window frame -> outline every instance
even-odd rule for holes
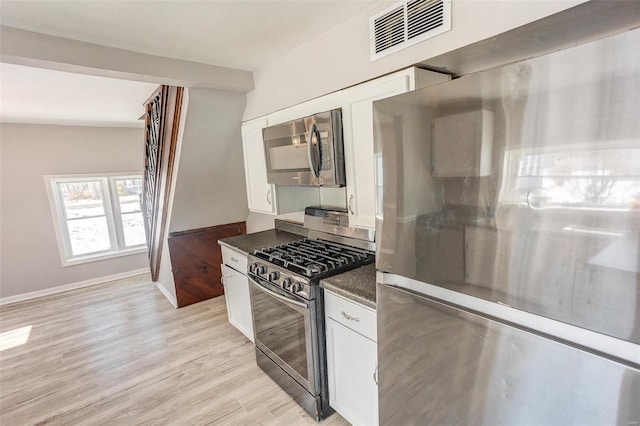
[[[62,267],[70,266],[140,253],[147,252],[146,241],[139,245],[126,247],[122,222],[122,214],[115,181],[126,179],[143,179],[142,173],[131,172],[121,173],[100,173],[56,175],[44,175],[52,215],[54,228],[59,249]],[[87,182],[96,181],[100,184],[104,214],[106,219],[110,245],[110,249],[79,255],[73,255],[64,202],[58,183]]]

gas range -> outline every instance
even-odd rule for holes
[[[248,273],[261,277],[273,285],[285,291],[296,295],[308,300],[315,298],[315,292],[312,288],[323,278],[350,270],[374,262],[374,252],[326,240],[305,238],[293,242],[255,251],[249,258]]]
[[[348,227],[348,212],[308,207],[305,211],[305,226],[307,237],[285,244],[258,250],[248,256],[248,277],[254,328],[257,364],[310,414],[317,420],[324,418],[333,411],[329,404],[326,356],[323,294],[319,284],[321,279],[374,262],[373,234],[364,230]]]

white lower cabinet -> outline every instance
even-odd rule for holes
[[[378,420],[377,357],[377,343],[369,337],[375,338],[375,335],[367,337],[354,330],[350,325],[354,324],[359,331],[375,329],[375,311],[325,291],[325,300],[328,307],[325,312],[327,361],[329,393],[330,405],[343,417],[354,426],[364,425],[369,426],[378,425]],[[373,324],[367,324],[373,320]]]
[[[247,276],[224,263],[222,266],[222,275],[229,322],[244,334],[249,340],[254,341],[253,321],[249,291],[249,284]],[[233,255],[228,255],[229,251],[223,248],[223,261],[228,264],[230,258],[237,259],[246,266],[246,257],[233,253]]]

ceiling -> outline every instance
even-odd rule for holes
[[[117,1],[76,1],[53,0],[46,1],[2,0],[0,4],[0,24],[41,33],[149,54],[251,71],[255,71],[295,47],[319,35],[380,0],[247,0]]]
[[[46,1],[0,0],[0,24],[29,31],[148,54],[250,71],[258,69],[303,43],[314,38],[373,4],[389,0],[217,0],[78,1],[50,0]],[[0,122],[7,122],[83,125],[130,126],[142,125],[138,118],[143,112],[142,104],[157,86],[151,84],[12,65],[3,63],[0,69]]]
[[[0,63],[0,122],[51,124],[106,126],[125,127],[138,127],[144,124],[138,119],[144,112],[144,103],[154,91],[156,84],[131,81],[42,69],[4,63]]]

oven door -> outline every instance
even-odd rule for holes
[[[310,393],[317,396],[319,391],[315,374],[314,343],[315,332],[314,301],[302,301],[298,299],[292,300],[292,296],[281,291],[262,279],[254,276],[249,276],[251,300],[254,321],[255,341],[256,346],[269,358],[292,377]]]

